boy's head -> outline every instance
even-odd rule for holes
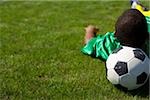
[[[145,41],[148,37],[148,32],[146,20],[144,15],[139,11],[135,9],[128,9],[130,10],[126,10],[118,19],[115,26],[115,36],[118,38],[122,45],[126,45],[127,46],[141,48],[142,46],[145,42]]]

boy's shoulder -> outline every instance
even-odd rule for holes
[[[104,34],[99,34],[98,33],[97,38],[111,38],[109,37],[115,38],[114,32],[107,32]]]

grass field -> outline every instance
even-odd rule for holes
[[[81,47],[83,47],[84,27],[89,24],[93,24],[100,28],[100,33],[103,34],[109,31],[113,31],[115,22],[118,16],[126,9],[130,8],[129,1],[61,1],[54,2],[42,1],[44,2],[39,1],[35,2],[29,1],[9,1],[5,2],[0,0],[0,100],[149,100],[148,89],[144,88],[134,91],[129,92],[125,92],[116,88],[110,83],[106,80],[104,64],[101,60],[97,59],[84,55],[80,51]],[[148,1],[143,1],[144,4],[148,6]]]

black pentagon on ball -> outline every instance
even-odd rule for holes
[[[135,58],[137,58],[142,61],[144,61],[145,57],[144,53],[140,50],[133,50]]]
[[[124,48],[122,46],[114,50],[113,51],[112,53],[116,53],[122,49]]]
[[[147,78],[149,76],[144,72],[138,76],[137,77],[137,84],[143,84]]]
[[[127,73],[128,73],[127,63],[125,62],[118,61],[114,68],[114,69],[119,76],[123,75]]]

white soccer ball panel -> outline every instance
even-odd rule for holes
[[[134,58],[128,62],[128,72],[133,75],[136,76],[137,76],[143,72],[144,71],[143,64],[142,65],[141,60]]]
[[[106,62],[106,68],[109,69],[113,69],[118,61],[118,59],[117,54],[113,53],[115,54],[111,54],[108,58]]]
[[[146,72],[149,76],[150,72],[150,60],[147,56],[144,62],[142,62],[142,65],[145,73]]]
[[[134,50],[136,48],[125,46],[123,46],[123,49],[130,50]]]
[[[119,76],[115,71],[114,69],[109,69],[107,72],[107,79],[113,84],[119,84]]]
[[[133,49],[134,50],[133,48],[126,47],[122,47],[124,48],[120,50],[117,54],[119,58],[119,61],[127,62],[134,57]]]
[[[136,85],[136,77],[128,73],[128,74],[121,76],[119,82],[122,86],[127,88],[129,90],[135,89],[139,87],[140,86]]]

